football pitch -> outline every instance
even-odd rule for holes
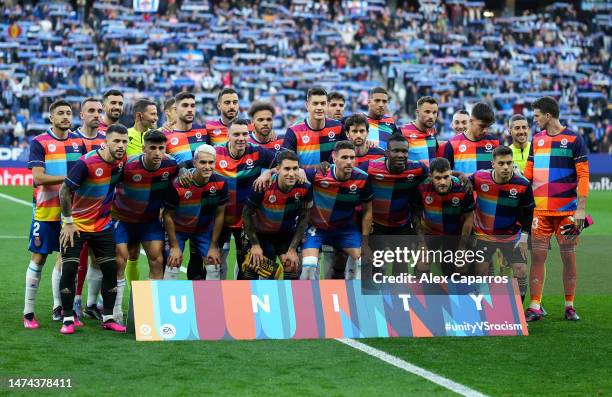
[[[0,260],[2,272],[0,295],[2,306],[0,372],[2,395],[32,393],[7,389],[7,378],[72,378],[72,389],[36,390],[39,395],[127,395],[231,395],[353,396],[456,395],[457,391],[465,395],[518,396],[587,396],[612,394],[612,295],[610,262],[605,250],[612,246],[612,211],[608,210],[612,193],[591,192],[586,210],[594,217],[595,225],[586,231],[584,238],[594,238],[578,252],[578,288],[576,308],[583,320],[573,323],[563,320],[563,299],[559,266],[549,267],[543,302],[549,314],[544,320],[529,324],[529,337],[461,337],[361,339],[367,353],[335,340],[180,342],[155,343],[135,342],[133,335],[122,335],[102,330],[99,323],[90,320],[72,336],[59,334],[60,323],[51,321],[51,272],[55,256],[50,257],[44,269],[37,300],[37,315],[41,328],[37,330],[24,330],[21,319],[23,306],[25,270],[29,260],[27,242],[31,213],[31,188],[1,187],[0,192]],[[140,276],[147,274],[145,257],[140,259]],[[553,250],[549,260],[558,262],[558,254]],[[385,352],[396,365],[385,362]]]

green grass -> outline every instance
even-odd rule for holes
[[[74,388],[67,392],[76,395],[238,395],[350,396],[389,395],[453,395],[448,390],[396,368],[332,340],[283,341],[136,343],[131,336],[114,334],[101,330],[98,324],[89,321],[81,332],[69,337],[58,334],[59,324],[51,321],[50,265],[45,267],[37,302],[37,310],[41,330],[23,330],[21,322],[25,271],[28,261],[27,238],[31,208],[0,198],[0,236],[23,236],[23,240],[0,238],[2,273],[0,295],[4,315],[0,327],[2,350],[0,357],[0,377],[72,377]],[[418,339],[407,338],[367,339],[365,343],[489,395],[500,396],[538,395],[547,396],[611,395],[612,391],[610,371],[612,316],[612,304],[605,248],[612,246],[612,216],[607,208],[612,195],[608,193],[592,192],[587,211],[593,215],[596,224],[585,232],[585,246],[590,235],[597,253],[579,252],[579,294],[576,301],[582,321],[571,324],[561,319],[563,296],[558,292],[561,281],[559,268],[549,268],[544,301],[550,315],[543,321],[529,325],[529,337],[444,338]],[[2,187],[2,192],[29,201],[31,197],[31,188]],[[145,260],[140,260],[141,275],[146,275]],[[600,293],[587,295],[595,285]],[[40,393],[58,395],[57,390]],[[557,260],[553,249],[550,262]]]

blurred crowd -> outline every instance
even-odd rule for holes
[[[97,96],[110,87],[124,91],[127,104],[124,123],[131,126],[130,107],[137,98],[147,97],[161,103],[183,89],[197,93],[199,121],[217,116],[215,102],[217,90],[231,85],[241,93],[241,106],[245,111],[254,99],[267,99],[277,107],[276,129],[281,130],[304,114],[305,91],[314,84],[344,93],[347,99],[347,113],[365,111],[369,89],[384,84],[394,95],[389,111],[402,124],[413,119],[418,97],[431,94],[439,100],[441,111],[436,128],[443,140],[452,134],[450,123],[453,114],[483,100],[495,107],[497,118],[491,132],[505,136],[510,115],[518,113],[531,117],[530,102],[546,94],[560,99],[562,122],[583,134],[591,152],[612,152],[612,127],[609,122],[611,12],[588,12],[563,2],[514,17],[488,15],[482,2],[422,0],[418,6],[407,5],[392,11],[383,0],[363,1],[182,1],[172,0],[160,1],[159,13],[133,12],[131,0],[124,4],[116,0],[61,2],[34,2],[6,0],[0,18],[0,146],[27,146],[28,138],[46,129],[49,103],[61,96],[74,104],[76,128],[80,101],[86,96]]]

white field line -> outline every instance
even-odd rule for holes
[[[335,339],[338,341],[350,347],[358,350],[389,364],[441,386],[455,393],[468,397],[486,397],[486,395],[479,392],[468,387],[441,376],[403,360],[397,357],[355,340],[351,339]],[[1,193],[0,197],[10,201],[28,206],[32,206],[32,203]],[[25,236],[0,236],[0,238],[28,238]],[[186,274],[186,268],[182,266],[180,270]],[[141,255],[146,255],[144,250],[140,250]]]

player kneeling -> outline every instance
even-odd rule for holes
[[[242,214],[246,238],[244,243],[245,250],[250,250],[243,263],[242,268],[246,279],[278,279],[280,275],[280,268],[276,262],[276,257],[280,258],[285,279],[297,279],[299,259],[297,249],[302,239],[308,223],[308,213],[312,205],[312,188],[309,182],[298,183],[299,159],[294,152],[287,150],[280,153],[277,157],[277,173],[273,178],[271,185],[265,191],[260,192],[255,189],[251,191]]]
[[[206,264],[206,280],[219,280],[221,259],[218,245],[218,241],[224,221],[225,207],[228,200],[228,191],[226,179],[214,172],[216,157],[215,149],[209,145],[203,144],[196,149],[193,160],[195,169],[191,170],[192,174],[192,184],[188,187],[183,187],[177,177],[169,188],[165,204],[163,219],[170,246],[170,251],[167,263],[169,267],[180,267],[182,262],[182,254],[187,240],[194,245]]]
[[[524,301],[527,285],[527,272],[526,265],[528,249],[527,242],[533,217],[534,199],[532,188],[528,180],[514,172],[513,153],[511,149],[505,146],[499,146],[493,150],[492,170],[480,170],[470,176],[476,199],[474,214],[474,230],[477,241],[475,250],[485,252],[485,261],[475,264],[475,276],[487,276],[492,260],[491,256],[499,249],[506,260],[512,268],[517,279],[521,297]]]

